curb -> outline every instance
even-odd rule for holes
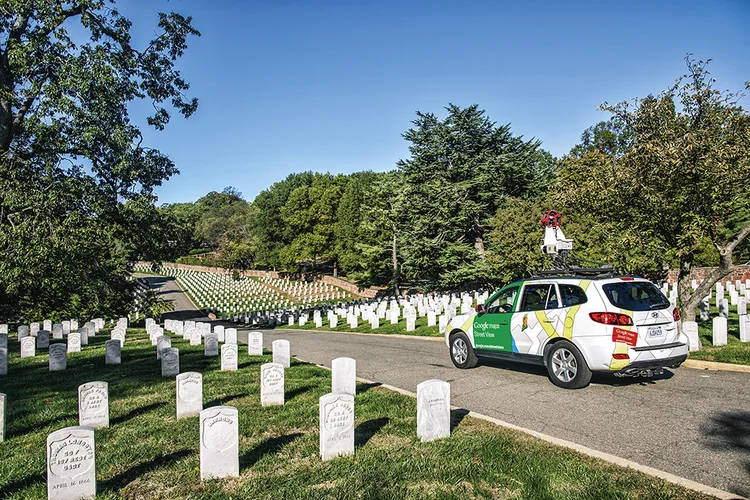
[[[725,500],[743,500],[744,497],[657,469],[620,457],[584,446],[530,429],[522,427],[470,410],[467,415],[496,425],[527,434],[551,444],[569,449],[588,456],[605,461],[618,466],[629,468],[676,485],[701,493],[709,495]],[[378,384],[378,386],[401,394],[416,399],[417,394],[391,385],[377,382],[362,378],[356,377],[357,381],[370,384]],[[327,366],[306,361],[294,356],[299,361],[320,367],[330,371],[332,370]],[[460,407],[451,405],[451,409],[465,409]]]
[[[276,328],[268,331],[287,331],[303,333],[311,332],[316,333],[328,333],[350,335],[356,335],[372,337],[394,338],[413,339],[443,342],[445,341],[444,337],[431,337],[419,335],[389,334],[356,332],[336,331],[309,329],[304,330],[289,328],[280,328]]]
[[[735,372],[750,373],[750,366],[746,365],[741,365],[726,363],[687,359],[687,360],[682,363],[682,367],[684,367],[702,370],[709,370],[730,371]]]

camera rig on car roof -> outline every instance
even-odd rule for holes
[[[560,226],[562,215],[554,210],[547,210],[543,216],[540,222],[545,228],[545,234],[541,250],[543,254],[551,256],[553,264],[552,270],[541,270],[532,274],[537,277],[546,276],[575,275],[594,276],[603,277],[616,274],[612,266],[584,267],[573,265],[573,262],[582,263],[583,259],[577,259],[571,255],[574,240],[566,238]]]

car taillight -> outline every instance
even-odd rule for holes
[[[679,322],[681,318],[680,314],[677,308],[675,307],[673,310],[673,318],[675,322]]]
[[[613,358],[619,360],[629,359],[629,355],[626,353],[616,353],[612,355]]]
[[[589,314],[591,319],[596,322],[609,325],[614,325],[627,326],[634,325],[631,317],[627,315],[618,313],[595,312]]]

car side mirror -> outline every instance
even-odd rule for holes
[[[478,304],[476,307],[476,309],[477,313],[482,314],[487,313],[486,308],[484,304]]]

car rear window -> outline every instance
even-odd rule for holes
[[[559,285],[562,302],[563,307],[570,307],[582,304],[587,302],[587,297],[585,291],[579,286],[567,284],[561,284]]]
[[[612,283],[603,285],[602,288],[609,301],[615,306],[622,309],[633,311],[642,311],[664,309],[668,308],[670,304],[667,299],[656,286],[649,282],[643,282],[636,281],[630,282]]]

